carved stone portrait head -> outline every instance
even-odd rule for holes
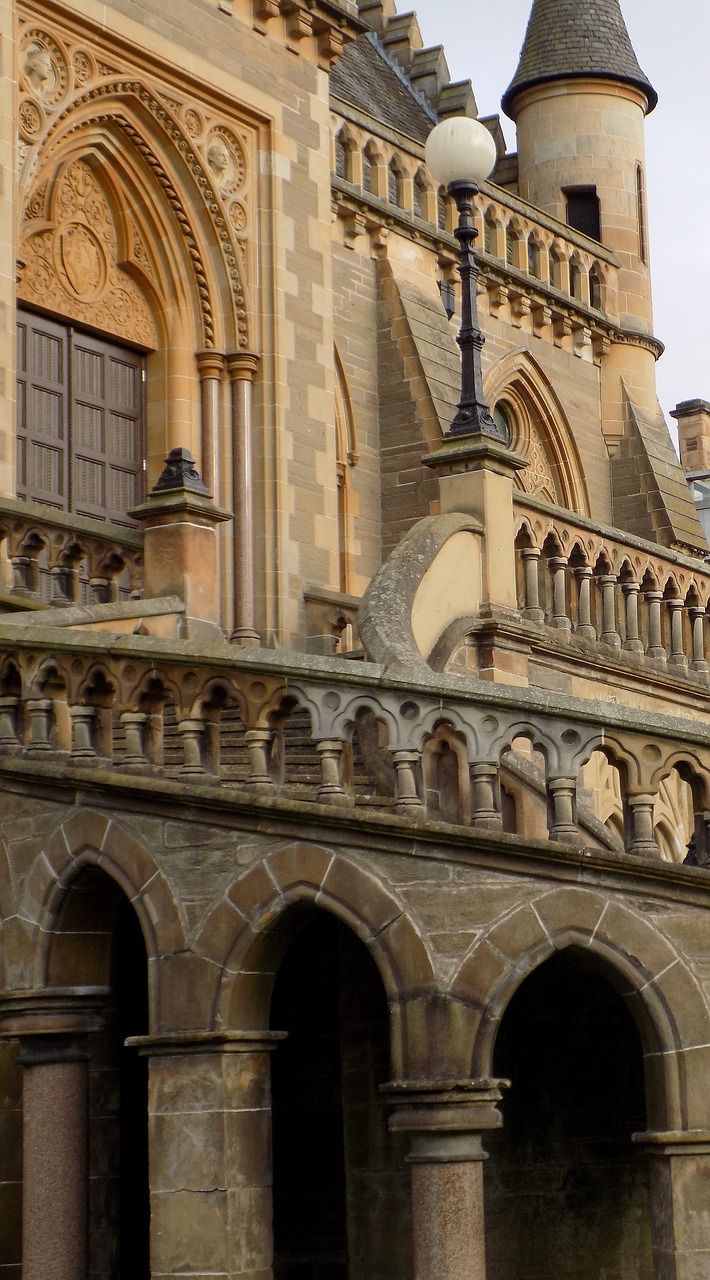
[[[209,146],[207,154],[207,159],[210,170],[219,184],[227,179],[231,164],[232,158],[227,144],[221,137],[217,137]]]
[[[54,78],[54,71],[50,52],[41,44],[35,42],[28,47],[25,57],[24,74],[27,81],[36,93],[42,95],[50,88]]]

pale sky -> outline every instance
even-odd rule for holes
[[[704,0],[620,0],[639,63],[659,94],[659,104],[646,121],[647,175],[655,328],[656,335],[667,347],[657,366],[659,398],[666,415],[679,401],[698,397],[710,401],[710,160],[707,134],[710,96],[710,5]],[[533,0],[412,0],[411,4],[398,0],[398,11],[416,10],[425,45],[443,44],[453,80],[471,78],[481,116],[500,112],[500,98],[515,71]],[[515,126],[501,114],[509,149],[515,149]]]

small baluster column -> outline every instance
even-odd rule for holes
[[[93,706],[77,706],[70,707],[71,725],[71,756],[76,759],[94,759],[97,754],[94,743],[94,737],[96,710]]]
[[[246,783],[251,787],[272,789],[274,784],[269,769],[269,760],[273,735],[270,729],[250,729],[245,732],[244,739],[249,759],[250,769]]]
[[[39,595],[39,566],[36,557],[26,554],[11,556],[11,561],[13,572],[13,594],[24,597],[35,598]]]
[[[143,766],[147,763],[144,746],[146,727],[148,717],[146,712],[133,712],[129,711],[121,713],[120,720],[125,736],[125,751],[123,765],[133,768]]]
[[[639,634],[638,599],[641,584],[632,581],[622,582],[622,590],[625,602],[625,623],[626,637],[623,644],[624,650],[643,654],[644,646]]]
[[[418,751],[400,749],[392,751],[392,757],[396,773],[396,788],[394,808],[399,811],[414,811],[423,809],[422,802],[418,793],[414,769],[419,764],[420,756]]]
[[[19,752],[21,748],[19,733],[19,721],[21,705],[21,699],[16,696],[2,696],[0,700],[0,751],[6,754]]]
[[[567,558],[562,556],[553,556],[549,558],[549,563],[552,580],[553,613],[551,624],[557,629],[565,631],[571,631],[571,621],[568,614],[566,584]]]
[[[670,652],[668,658],[668,664],[687,671],[688,665],[688,659],[684,651],[683,642],[683,616],[684,602],[680,599],[668,599],[667,604],[670,616]]]
[[[341,766],[344,744],[336,739],[316,741],[315,746],[320,758],[322,779],[321,785],[317,792],[317,800],[332,804],[348,804],[350,799],[346,792],[341,779]]]
[[[655,798],[649,794],[636,794],[628,797],[626,802],[628,807],[630,840],[628,852],[637,856],[650,857],[658,857],[658,848],[654,833],[654,810]]]
[[[705,655],[705,609],[701,606],[691,606],[689,610],[692,632],[692,654],[691,669],[700,672],[707,672],[709,668]]]
[[[566,842],[579,842],[580,837],[576,822],[576,778],[566,776],[548,777],[547,785],[550,815],[549,826],[549,838]]]
[[[52,750],[50,739],[50,728],[53,703],[51,698],[33,698],[26,701],[26,707],[29,726],[29,739],[26,749],[27,755],[39,755],[47,753]]]
[[[577,584],[577,607],[578,613],[575,634],[592,640],[596,640],[596,631],[591,618],[591,581],[593,572],[591,566],[581,565],[574,568],[574,574]]]
[[[544,610],[540,607],[539,590],[539,564],[541,553],[538,548],[523,547],[521,551],[524,575],[525,607],[523,611],[523,617],[527,620],[538,622],[544,621]]]
[[[497,801],[498,777],[498,764],[494,761],[479,761],[470,766],[472,801],[472,825],[477,828],[502,830],[502,815]]]
[[[616,648],[621,647],[621,638],[618,632],[616,622],[616,602],[615,598],[616,584],[616,576],[611,574],[601,574],[599,579],[602,595],[602,630],[600,640]]]
[[[181,776],[206,775],[206,770],[202,760],[202,744],[204,728],[204,721],[194,718],[179,720],[177,727],[182,739],[183,755],[183,763],[180,767],[179,772]]]
[[[649,617],[649,643],[647,651],[647,656],[663,660],[667,657],[662,637],[661,608],[664,594],[659,590],[645,591],[645,597],[648,605]]]

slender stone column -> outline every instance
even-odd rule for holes
[[[414,1244],[414,1280],[486,1280],[482,1162],[487,1158],[481,1140],[483,1132],[500,1127],[502,1120],[496,1104],[507,1081],[488,1080],[478,1081],[416,1083],[386,1086],[387,1091],[397,1104],[389,1122],[392,1132],[412,1132],[412,1146],[408,1161],[411,1167]]]
[[[643,1146],[649,1158],[652,1225],[655,1273],[661,1280],[699,1280],[707,1275],[710,1256],[710,1215],[707,1211],[707,1187],[710,1180],[710,1130],[691,1130],[676,1132],[655,1132],[633,1134],[633,1141]]]
[[[623,644],[623,648],[628,651],[643,653],[644,647],[639,635],[638,608],[638,597],[641,584],[631,581],[622,583],[622,590],[625,600],[626,637]]]
[[[531,621],[540,622],[544,621],[544,610],[540,607],[539,594],[539,564],[541,552],[538,548],[526,548],[521,548],[521,553],[524,569],[525,597],[525,607],[523,613],[524,618]]]
[[[87,1034],[100,1028],[100,1018],[78,997],[59,994],[52,996],[45,992],[36,997],[10,997],[3,1002],[2,1035],[20,1039],[19,1061],[23,1067],[23,1177],[22,1218],[23,1280],[88,1280],[88,1061]]]
[[[648,604],[649,616],[649,645],[647,651],[647,656],[665,660],[667,655],[662,641],[661,606],[664,594],[660,591],[646,591],[645,597]]]
[[[670,613],[671,631],[671,638],[670,653],[668,659],[669,665],[680,667],[687,671],[688,665],[688,660],[683,647],[683,616],[684,602],[679,599],[668,599],[667,604]]]
[[[7,753],[20,752],[20,743],[18,731],[18,722],[20,714],[21,702],[20,697],[7,695],[0,698],[0,751]]]
[[[627,802],[631,819],[631,840],[629,852],[643,857],[658,857],[658,847],[654,833],[653,818],[655,801],[653,796],[646,794],[628,796]]]
[[[220,406],[220,382],[225,363],[225,356],[215,351],[204,351],[196,355],[201,384],[201,474],[204,484],[213,497],[217,498],[217,486],[219,482],[218,465],[219,412]]]
[[[472,825],[477,828],[501,830],[502,826],[502,816],[497,801],[499,766],[496,761],[479,761],[470,766],[472,797]]]
[[[33,698],[26,701],[26,709],[28,717],[30,730],[26,753],[30,755],[42,754],[52,751],[50,740],[50,719],[53,706],[52,699],[46,698]]]
[[[269,770],[269,757],[273,736],[271,730],[265,729],[251,729],[245,731],[244,739],[249,758],[250,771],[246,781],[248,785],[269,790],[273,788],[274,783]]]
[[[566,581],[567,559],[562,556],[554,556],[549,559],[550,570],[552,577],[553,612],[552,624],[555,628],[566,631],[571,631],[571,621],[568,615],[566,593]]]
[[[596,632],[591,619],[591,580],[593,572],[591,566],[582,565],[575,568],[574,573],[578,586],[578,610],[577,623],[575,629],[575,634],[592,639],[596,639]]]
[[[259,636],[255,626],[254,535],[252,496],[254,483],[252,453],[252,418],[253,382],[258,365],[258,357],[251,353],[239,353],[228,357],[228,370],[231,381],[233,471],[234,546],[234,626],[231,639],[242,645],[253,646],[259,644]]]
[[[701,606],[691,606],[689,610],[692,629],[692,658],[691,667],[693,671],[708,672],[708,663],[705,657],[705,609]]]
[[[201,719],[187,718],[178,721],[177,727],[182,739],[183,755],[183,762],[179,769],[180,775],[202,775],[207,772],[202,759],[202,746],[205,724]]]
[[[336,739],[318,740],[315,745],[321,762],[322,781],[317,793],[317,798],[325,803],[350,804],[350,799],[345,790],[341,776],[341,762],[344,744]]]
[[[599,577],[602,594],[602,630],[600,639],[606,643],[618,648],[621,644],[621,639],[616,626],[616,606],[615,601],[616,577],[611,574],[604,574]]]
[[[146,712],[139,712],[127,711],[120,714],[120,722],[123,727],[125,736],[125,752],[122,765],[132,767],[143,766],[148,763],[145,750],[145,739],[148,716]]]
[[[271,1124],[269,1053],[283,1037],[283,1032],[188,1032],[136,1038],[128,1042],[149,1057],[149,1111],[151,1222],[151,1273],[165,1280],[183,1280],[185,1275],[217,1275],[226,1280],[267,1280],[272,1262]]]
[[[71,756],[76,759],[94,759],[97,753],[94,744],[94,731],[96,712],[95,707],[78,705],[70,708],[72,739]]]
[[[575,820],[576,778],[559,776],[549,778],[547,785],[550,799],[551,819],[549,831],[550,839],[563,841],[578,840],[579,834]]]
[[[396,792],[394,806],[396,810],[414,810],[422,808],[422,802],[418,793],[414,771],[415,766],[419,763],[420,756],[418,751],[400,749],[392,752],[392,757],[396,773]]]

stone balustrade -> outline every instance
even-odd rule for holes
[[[545,625],[561,634],[599,643],[607,649],[652,659],[679,675],[689,671],[708,678],[707,639],[710,568],[700,560],[611,529],[606,529],[569,513],[553,512],[533,499],[516,498],[515,508],[519,606],[524,619]]]
[[[143,578],[143,537],[139,530],[64,513],[3,497],[0,501],[0,539],[4,546],[6,596],[14,597],[26,608],[28,600],[59,605],[110,603],[141,594]]]
[[[575,353],[598,359],[618,335],[618,266],[615,255],[574,229],[532,208],[517,196],[491,184],[485,184],[474,203],[482,301],[488,311],[518,327],[526,327],[558,344],[569,336]],[[405,190],[420,193],[419,201],[396,202],[386,199],[386,178],[373,190],[357,182],[334,175],[332,181],[334,210],[345,226],[346,241],[353,243],[359,234],[377,235],[383,226],[399,226],[404,233],[433,243],[441,260],[453,267],[458,255],[454,238],[455,210],[449,196],[436,190],[417,157],[397,156],[397,164],[412,175]],[[385,175],[389,171],[384,154],[379,162]]]
[[[335,806],[378,819],[459,824],[487,839],[517,831],[516,802],[525,806],[523,826],[530,833],[530,805],[538,806],[532,832],[577,847],[590,845],[617,858],[621,845],[586,808],[579,774],[594,753],[602,753],[621,777],[625,852],[648,858],[660,856],[654,833],[654,808],[662,783],[675,771],[691,789],[695,842],[695,863],[706,866],[710,849],[710,731],[705,725],[529,689],[511,688],[456,675],[433,676],[423,687],[391,679],[378,664],[224,647],[224,655],[196,658],[189,644],[150,637],[81,632],[0,622],[0,769],[41,772],[61,764],[62,776],[99,767],[103,784],[148,775],[152,784],[219,788],[225,800]],[[519,790],[527,775],[526,796]]]

